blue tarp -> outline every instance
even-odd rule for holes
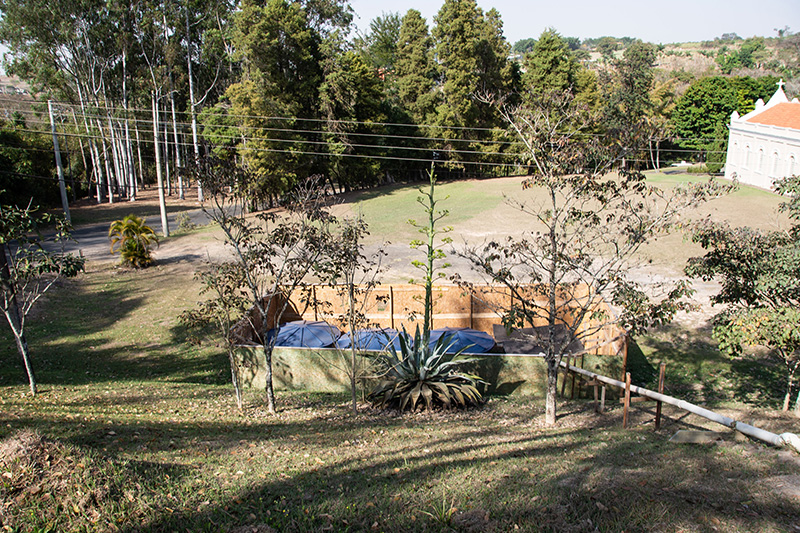
[[[337,346],[343,349],[350,348],[354,338],[357,348],[365,350],[374,350],[378,351],[386,349],[390,344],[394,346],[395,350],[400,351],[399,331],[391,328],[371,328],[369,329],[357,330],[353,336],[349,332],[338,339]],[[407,342],[411,344],[411,339],[406,335]]]
[[[464,348],[464,353],[484,353],[489,351],[494,347],[495,343],[494,338],[487,333],[469,328],[456,328],[446,327],[437,329],[431,330],[430,335],[430,345],[433,346],[441,337],[445,336],[444,343],[452,345],[447,348],[447,353],[456,353]]]
[[[330,347],[334,345],[341,334],[339,329],[323,321],[309,321],[301,320],[283,324],[280,328],[275,346],[317,348]],[[269,334],[274,336],[274,330],[271,330]]]

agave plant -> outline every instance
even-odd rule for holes
[[[112,222],[109,229],[109,238],[111,242],[111,253],[120,252],[122,263],[138,269],[150,265],[153,261],[150,250],[153,243],[158,244],[158,239],[153,229],[145,224],[144,219],[131,214],[122,219]]]
[[[483,398],[477,386],[483,382],[478,376],[457,370],[460,366],[475,361],[475,358],[465,358],[461,356],[462,350],[454,354],[446,353],[451,344],[448,338],[442,337],[433,345],[429,345],[429,331],[422,335],[417,327],[412,344],[408,335],[400,335],[400,354],[390,343],[388,351],[380,356],[377,362],[382,371],[378,383],[368,397],[374,406],[414,410],[418,408],[430,409],[435,407],[458,408],[480,403]]]

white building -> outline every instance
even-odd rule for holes
[[[755,110],[740,117],[736,111],[731,117],[728,148],[725,169],[725,177],[731,179],[735,176],[743,183],[766,189],[771,189],[775,180],[800,173],[800,103],[795,97],[790,103],[783,90],[783,81],[778,83],[778,89],[766,104],[760,99],[756,103]]]

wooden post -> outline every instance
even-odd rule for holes
[[[470,290],[469,295],[469,327],[474,330],[473,315],[474,314],[473,307],[473,294]]]
[[[576,373],[573,372],[571,376],[571,399],[575,399],[576,379]],[[577,356],[572,358],[572,364],[574,367],[574,365],[577,361]]]
[[[394,310],[393,288],[391,285],[389,288],[389,309],[391,329],[395,329]]]
[[[660,365],[658,387],[658,393],[662,395],[664,390],[665,376],[665,367],[666,365],[663,361]],[[657,401],[656,412],[655,425],[655,429],[657,432],[660,428],[662,405],[662,401]]]
[[[624,381],[627,370],[627,361],[628,355],[629,341],[626,333],[623,345],[624,353],[623,352],[622,372],[622,376],[621,381]]]
[[[604,413],[605,405],[606,390],[606,386],[602,385],[601,390],[601,394],[600,413]]]
[[[319,320],[318,313],[318,303],[317,296],[316,285],[312,285],[311,288],[311,297],[313,302],[314,308],[314,320],[317,321]]]
[[[563,374],[561,392],[561,397],[564,398],[565,396],[565,390],[567,379],[568,379],[569,371],[570,370],[566,369],[565,370]],[[568,367],[571,363],[571,359],[568,355],[567,360]]]
[[[71,223],[71,219],[65,184],[64,174],[56,128],[53,111],[52,100],[48,100],[48,108],[54,147],[54,155],[57,168],[58,178],[62,204],[66,221]]]
[[[624,400],[623,423],[623,428],[627,430],[628,424],[628,414],[630,405],[631,391],[631,377],[630,373],[625,373],[625,395]]]

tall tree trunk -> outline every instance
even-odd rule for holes
[[[163,156],[166,184],[167,195],[172,197],[172,187],[169,152],[169,127],[166,119],[164,122],[164,152]],[[166,105],[163,112],[166,117]]]
[[[557,388],[558,366],[555,355],[546,359],[547,369],[546,398],[545,413],[545,425],[550,426],[555,425],[557,420]]]
[[[102,125],[98,118],[97,125],[98,129],[100,132],[100,142],[102,146],[103,158],[103,162],[105,169],[106,183],[108,190],[108,200],[109,204],[113,204],[114,198],[114,185],[113,174],[110,169],[109,160],[105,137]]]
[[[122,56],[123,62],[123,78],[122,82],[123,86],[122,96],[123,100],[123,106],[125,113],[124,129],[125,135],[125,158],[127,165],[127,172],[126,177],[129,189],[129,201],[136,201],[136,182],[131,138],[129,125],[130,117],[130,112],[128,103],[127,86],[127,49],[125,49]]]
[[[179,138],[177,126],[175,101],[174,94],[174,90],[170,94],[173,133],[175,150],[175,169],[177,176],[178,195],[179,199],[184,200],[185,198],[183,184],[181,159]]]
[[[141,143],[138,125],[138,121],[134,119],[134,128],[136,140],[137,153],[138,163],[138,182],[140,187],[144,187],[144,182],[143,167],[142,156]],[[137,191],[138,193],[138,186]]]
[[[187,67],[189,87],[191,125],[193,142],[194,162],[195,167],[199,164],[200,156],[196,107],[196,100],[193,76],[192,60],[193,54],[193,49],[190,28],[188,0],[185,5],[185,19],[187,46]],[[203,196],[202,183],[198,180],[197,185],[198,201],[203,203]]]
[[[92,135],[87,117],[86,102],[84,98],[81,82],[77,78],[75,80],[78,93],[79,101],[83,117],[84,126],[88,139],[90,153],[92,160],[92,165],[96,183],[96,193],[97,203],[100,204],[103,202],[103,191],[102,182],[103,178],[99,150],[97,147],[94,136]]]
[[[27,341],[24,334],[24,319],[18,306],[16,291],[11,279],[7,256],[8,247],[5,243],[0,246],[0,284],[5,302],[4,309],[4,313],[13,332],[16,344],[23,361],[29,381],[30,392],[33,397],[37,394],[37,385],[35,376],[30,359]]]
[[[164,237],[169,237],[169,228],[166,210],[165,195],[161,164],[159,130],[159,115],[156,95],[153,91],[152,96],[154,147],[156,162],[157,185],[158,189],[160,211],[161,217],[162,233]]]

